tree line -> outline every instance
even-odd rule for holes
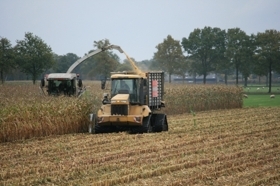
[[[255,74],[259,76],[269,76],[269,92],[271,92],[271,83],[272,73],[275,72],[280,73],[280,32],[275,30],[267,30],[263,33],[254,34],[248,35],[239,28],[235,28],[224,30],[217,28],[205,27],[202,29],[194,29],[194,31],[190,33],[188,37],[184,37],[181,42],[173,39],[170,35],[161,43],[156,46],[158,50],[153,57],[161,64],[165,71],[169,73],[169,78],[173,74],[177,74],[184,76],[186,72],[192,75],[202,75],[204,85],[206,82],[206,76],[210,73],[217,73],[224,74],[225,78],[225,82],[227,85],[227,78],[230,73],[235,72],[236,84],[238,84],[239,73],[241,73],[245,81],[245,86],[247,86],[247,81],[250,74]]]
[[[203,75],[203,83],[206,84],[206,76],[211,73],[218,73],[224,75],[225,82],[227,85],[228,76],[234,72],[236,79],[236,84],[239,84],[238,78],[241,73],[246,87],[247,85],[247,80],[251,73],[260,76],[267,76],[269,80],[269,93],[271,90],[272,73],[280,73],[280,32],[273,29],[260,33],[248,35],[239,28],[233,28],[225,30],[215,27],[207,27],[201,28],[196,28],[190,33],[188,37],[184,37],[180,40],[174,40],[170,34],[162,42],[155,46],[157,50],[152,59],[148,59],[140,62],[136,62],[139,67],[144,70],[164,70],[168,75],[168,81],[171,82],[171,75],[178,75],[185,78],[186,73],[192,76]],[[3,84],[8,74],[13,76],[17,79],[17,75],[21,74],[21,78],[30,78],[35,85],[36,80],[46,73],[53,72],[66,72],[69,67],[80,57],[75,54],[71,53],[64,55],[57,55],[52,50],[42,39],[32,33],[28,32],[23,40],[17,40],[15,46],[12,46],[10,41],[6,38],[1,37],[0,44],[0,79]],[[76,68],[74,72],[79,73],[86,79],[97,79],[108,78],[111,71],[117,71],[132,70],[127,60],[121,62],[119,57],[111,51],[105,51],[87,60],[81,65]],[[106,40],[94,41],[93,44],[94,50],[111,44],[107,38]]]

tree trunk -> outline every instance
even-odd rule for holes
[[[34,86],[36,82],[36,78],[35,75],[32,75],[32,80]]]
[[[266,85],[268,88],[269,84],[269,79],[268,81],[269,77],[269,71],[266,76]]]
[[[268,93],[271,93],[271,89],[272,79],[272,63],[270,59],[269,68],[269,88]]]
[[[238,66],[236,69],[236,85],[238,85]]]
[[[247,87],[248,79],[248,77],[246,75],[244,78],[244,87]]]
[[[227,84],[228,76],[226,71],[225,74],[225,83],[227,86],[228,82]]]
[[[183,78],[182,82],[184,85],[185,81],[185,75],[183,75],[182,78]]]
[[[0,73],[1,83],[4,84],[4,79],[3,70],[1,70]]]
[[[204,74],[203,75],[203,84],[206,84],[206,76],[208,75]]]
[[[169,73],[169,83],[171,83],[171,73]]]

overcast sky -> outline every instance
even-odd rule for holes
[[[249,35],[253,33],[263,32],[268,29],[274,29],[280,32],[280,0],[0,0],[0,37],[4,37],[11,41],[12,45],[16,45],[16,40],[23,40],[25,32],[30,32],[39,37],[48,45],[51,47],[53,52],[59,55],[64,55],[68,53],[73,53],[81,57],[90,50],[93,50],[93,41],[98,41],[104,39],[108,39],[110,43],[121,46],[123,50],[137,61],[148,60],[152,59],[155,52],[157,51],[155,47],[170,35],[176,40],[181,41],[183,37],[188,37],[191,32],[197,28],[201,29],[207,26],[225,29],[234,28],[238,27]],[[122,59],[126,58],[123,54],[116,53]]]

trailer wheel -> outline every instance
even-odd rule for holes
[[[166,116],[167,115],[163,114],[155,113],[157,114],[153,114],[152,120],[153,124],[153,131],[156,132],[168,131],[168,125],[167,121]]]
[[[163,127],[163,131],[168,131],[168,124],[167,119],[165,114],[165,117]]]

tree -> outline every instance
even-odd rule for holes
[[[4,75],[8,73],[14,66],[14,52],[11,44],[9,40],[5,38],[1,38],[0,43],[0,75],[1,83],[3,84],[5,80]]]
[[[67,72],[68,68],[75,62],[80,58],[75,54],[71,53],[67,53],[66,55],[58,56],[56,60],[56,66],[54,68],[55,72],[59,73],[63,73]],[[75,69],[74,70],[75,72]]]
[[[116,69],[119,64],[119,57],[111,51],[107,50],[102,52],[97,55],[94,55],[91,59],[87,60],[87,67],[91,67],[90,72],[89,70],[88,75],[91,75],[98,76],[102,79],[106,79],[105,80],[109,77],[111,72],[116,71]],[[104,39],[106,40],[95,41],[93,46],[97,49],[100,49],[107,46],[111,45],[108,39]]]
[[[217,48],[219,52],[220,53],[218,59],[217,57],[214,63],[215,69],[216,74],[217,73],[219,73],[224,75],[224,79],[226,86],[228,83],[228,77],[231,73],[232,75],[233,67],[233,66],[229,59],[227,58],[225,54],[226,50],[226,41],[227,35],[226,31],[221,31],[223,32],[218,32],[220,33],[219,35],[220,39],[219,44]]]
[[[205,85],[206,81],[206,77],[210,72],[215,70],[215,65],[216,61],[220,59],[222,57],[224,48],[224,33],[225,31],[218,28],[205,27],[202,29],[196,29],[192,32],[190,34],[188,38],[183,38],[182,41],[182,45],[184,49],[191,57],[196,64],[194,65],[193,63],[192,67],[197,68],[192,71],[199,74],[199,75],[203,75],[203,82]]]
[[[156,47],[158,51],[155,53],[154,54],[154,60],[155,60],[161,65],[164,70],[168,72],[169,78],[169,84],[171,81],[171,75],[175,74],[176,70],[178,70],[179,69],[181,64],[184,62],[184,58],[181,45],[180,46],[180,41],[176,40],[174,40],[169,34],[166,39],[164,39],[163,43],[158,44]]]
[[[233,70],[234,72],[233,66],[229,59],[224,56],[225,57],[223,57],[217,61],[216,70],[219,73],[224,74],[224,79],[226,86],[228,83],[228,76],[232,74]]]
[[[161,65],[161,63],[157,60],[153,58],[152,59],[145,61],[146,67],[147,67],[146,69],[150,71],[164,71],[164,69]]]
[[[132,71],[133,70],[129,62],[127,61],[129,60],[124,60],[124,62],[119,64],[116,69],[116,71]]]
[[[254,61],[253,65],[253,69],[252,69],[254,74],[256,74],[259,78],[259,84],[261,83],[260,80],[261,80],[261,76],[267,76],[268,72],[268,69],[263,67],[267,65],[265,65],[265,60],[259,55],[257,53],[253,55],[253,59]]]
[[[259,57],[261,61],[263,61],[264,68],[266,68],[269,74],[269,89],[268,93],[271,93],[272,72],[274,70],[278,71],[280,64],[279,66],[280,48],[280,32],[279,32],[275,30],[267,30],[263,33],[258,33],[257,36],[257,54]]]
[[[35,37],[32,33],[28,32],[25,36],[24,40],[17,40],[17,45],[15,46],[17,57],[17,63],[19,66],[22,72],[31,75],[33,83],[34,85],[35,83],[37,78],[45,71],[53,66],[54,62],[52,51],[52,50],[42,39],[35,35]]]
[[[253,34],[250,36],[246,37],[243,49],[242,48],[243,53],[242,60],[243,58],[243,62],[241,65],[240,72],[241,72],[244,79],[244,86],[247,87],[247,83],[249,75],[253,72],[253,62],[254,62],[253,58],[255,50],[255,45],[256,47],[255,40],[256,42],[256,38]]]
[[[187,61],[188,69],[187,71],[189,76],[193,77],[193,81],[195,85],[196,83],[197,69],[199,69],[198,63],[196,63],[195,58],[194,60],[193,56],[187,56]]]
[[[226,53],[226,56],[234,66],[235,68],[236,84],[238,84],[239,71],[240,71],[243,62],[244,65],[245,61],[244,62],[247,51],[247,48],[246,48],[248,44],[249,36],[246,35],[246,33],[238,28],[234,28],[232,29],[228,29],[227,34],[226,43],[226,47],[227,49],[225,55]]]
[[[186,57],[182,59],[180,63],[180,68],[175,70],[175,74],[176,74],[182,77],[183,81],[183,83],[184,83],[186,75],[186,71],[187,72],[189,68],[190,60]]]

